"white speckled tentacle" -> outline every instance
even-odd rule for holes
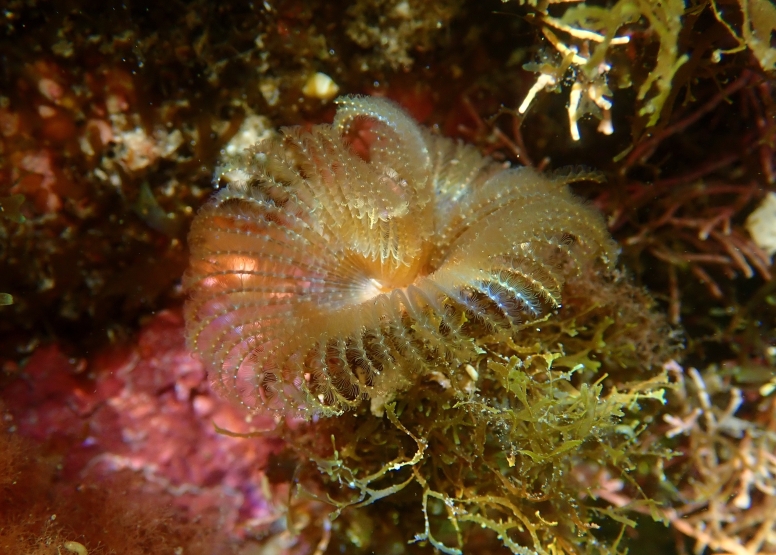
[[[384,98],[346,97],[336,101],[339,108],[332,125],[342,134],[346,134],[355,120],[361,118],[374,120],[380,125],[371,131],[375,134],[375,141],[370,147],[370,160],[382,169],[387,187],[393,188],[408,187],[406,201],[414,204],[413,208],[425,206],[432,198],[432,187],[430,181],[431,158],[423,131],[398,105]],[[390,175],[391,170],[397,172],[396,178]]]

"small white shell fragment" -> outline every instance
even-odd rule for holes
[[[776,251],[776,193],[769,192],[760,204],[749,216],[746,221],[746,228],[756,245],[763,249],[771,257]]]
[[[259,89],[269,106],[274,106],[278,103],[280,96],[279,81],[276,79],[264,79],[259,85]]]
[[[410,6],[408,1],[404,0],[396,5],[392,13],[397,17],[408,20],[412,18],[412,10]]]
[[[328,100],[336,96],[339,90],[339,86],[334,82],[332,78],[325,74],[320,72],[317,72],[309,77],[304,86],[302,91],[305,96],[322,99],[323,100]]]
[[[477,381],[478,377],[478,373],[476,369],[470,364],[466,364],[468,365],[465,365],[465,370],[469,376],[473,381]]]
[[[67,541],[63,543],[64,549],[68,551],[77,555],[88,555],[88,551],[84,545],[78,542],[72,541]]]
[[[247,111],[245,119],[237,132],[223,148],[216,173],[218,179],[222,178],[231,183],[247,182],[249,175],[244,169],[248,164],[247,155],[251,146],[269,138],[273,135],[272,125],[266,117]]]
[[[238,131],[224,147],[225,154],[229,156],[234,156],[240,154],[255,144],[271,136],[272,134],[272,126],[266,117],[249,112],[246,116]]]

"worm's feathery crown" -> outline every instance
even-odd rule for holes
[[[616,251],[600,215],[572,195],[565,184],[588,175],[543,176],[527,168],[508,169],[483,156],[472,147],[430,134],[390,101],[378,98],[344,97],[332,125],[319,125],[306,132],[296,128],[284,128],[280,138],[257,144],[251,182],[231,185],[217,193],[195,218],[190,234],[191,262],[184,282],[190,296],[185,309],[189,344],[203,360],[219,389],[253,409],[268,407],[304,416],[336,414],[371,397],[373,410],[430,372],[454,373],[478,356],[477,339],[492,332],[515,333],[523,325],[539,320],[560,306],[562,285],[568,273],[597,258],[611,265]],[[366,137],[362,153],[347,143],[353,136]]]

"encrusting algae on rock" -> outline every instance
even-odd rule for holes
[[[53,10],[26,0],[14,0],[2,14],[5,59],[0,98],[0,256],[3,260],[1,321],[0,378],[7,425],[64,461],[54,490],[17,484],[18,494],[38,506],[39,530],[0,550],[23,553],[30,537],[63,554],[68,546],[51,543],[51,499],[83,504],[85,471],[101,480],[129,464],[156,505],[170,492],[182,518],[197,529],[220,528],[223,552],[343,553],[524,552],[732,553],[754,555],[776,552],[776,288],[762,207],[776,182],[774,5],[770,0],[685,1],[387,0],[127,5]],[[584,234],[544,235],[533,257],[506,256],[434,293],[435,280],[458,247],[462,265],[479,263],[463,235],[438,245],[436,232],[399,237],[385,251],[353,250],[349,218],[328,225],[315,201],[346,159],[375,170],[373,148],[391,128],[373,117],[356,117],[340,130],[310,128],[335,116],[331,100],[346,92],[392,98],[430,130],[417,144],[452,149],[451,176],[478,161],[456,206],[463,211],[475,190],[504,195],[506,205],[532,215],[515,199],[531,179],[544,195],[548,169],[585,165],[602,172],[569,185],[600,212],[619,249],[616,271],[604,242],[585,251]],[[370,302],[367,324],[336,317],[344,335],[311,334],[314,302],[299,328],[267,326],[286,349],[252,353],[233,384],[234,367],[210,369],[227,396],[250,405],[254,414],[212,396],[201,362],[190,359],[177,309],[186,295],[179,281],[191,252],[183,235],[212,188],[214,174],[230,200],[207,210],[230,239],[236,210],[262,197],[269,202],[243,242],[300,236],[316,246],[314,257],[290,256],[297,283],[316,263],[329,274],[273,292],[278,276],[238,300],[215,275],[206,278],[227,310],[204,329],[204,350],[240,337],[256,342],[257,333],[227,314],[234,304],[258,301],[295,302],[316,295],[355,313]],[[419,230],[436,217],[436,193],[423,205],[417,182],[388,160],[371,190],[385,193],[364,230]],[[112,550],[102,537],[73,522],[74,512],[57,510],[56,524],[91,553]],[[164,537],[144,551],[191,550],[165,521]],[[272,134],[275,125],[300,126],[297,137],[242,151]],[[521,186],[484,189],[491,172],[514,175]],[[362,261],[336,292],[328,270]],[[500,219],[486,213],[462,232],[470,237]],[[522,280],[542,262],[556,279]],[[214,433],[213,424],[243,435],[272,426],[256,439]],[[199,254],[223,246],[202,232]],[[327,156],[305,162],[304,143]],[[84,513],[81,522],[102,522],[100,508]],[[6,504],[27,525],[31,512]],[[118,487],[100,483],[100,490],[114,500]],[[241,272],[233,287],[257,285]],[[507,170],[504,159],[537,169]],[[211,507],[217,518],[210,527],[201,519]],[[433,135],[463,139],[475,151]],[[490,232],[508,247],[522,243]],[[679,325],[687,347],[676,349]],[[569,194],[558,205],[579,206]]]
[[[596,499],[615,482],[643,508],[654,505],[633,473],[642,462],[654,469],[670,452],[637,444],[644,416],[662,403],[668,379],[658,364],[670,356],[670,332],[662,319],[651,313],[645,295],[612,273],[616,249],[599,214],[568,191],[568,182],[599,178],[582,170],[545,176],[527,168],[511,169],[480,155],[476,149],[433,134],[420,127],[395,104],[380,98],[344,97],[332,125],[319,125],[306,132],[292,127],[254,147],[249,177],[220,190],[195,218],[190,236],[191,264],[184,281],[190,296],[185,311],[190,345],[205,362],[218,389],[256,412],[274,410],[283,415],[275,432],[290,444],[298,489],[334,505],[333,538],[355,552],[385,540],[402,552],[429,544],[448,554],[483,541],[505,546],[515,553],[617,552],[617,542],[597,537],[598,521],[631,524],[622,507]],[[387,519],[371,514],[376,500]]]

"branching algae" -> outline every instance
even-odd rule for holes
[[[613,7],[600,7],[584,3],[568,8],[559,19],[549,15],[546,2],[527,2],[532,8],[529,12],[540,23],[543,35],[553,47],[555,54],[545,52],[540,63],[528,63],[525,68],[540,74],[519,108],[520,113],[525,113],[537,93],[544,89],[557,90],[570,71],[573,81],[569,97],[568,114],[572,139],[580,140],[577,122],[588,113],[601,120],[598,130],[606,135],[613,132],[611,113],[612,103],[609,76],[612,50],[629,44],[631,37],[623,29],[642,21],[654,35],[659,48],[654,66],[640,81],[637,98],[641,106],[638,114],[647,118],[646,126],[657,125],[670,92],[672,80],[678,70],[689,58],[687,54],[679,52],[677,45],[686,4],[681,0],[669,0],[658,2],[647,0],[619,0]],[[620,75],[618,87],[631,86],[629,75]]]
[[[670,332],[650,311],[644,295],[611,272],[616,250],[599,213],[570,193],[567,183],[599,177],[583,170],[544,176],[526,168],[511,169],[480,155],[474,148],[429,133],[386,99],[345,97],[332,125],[317,126],[307,132],[292,128],[254,148],[249,178],[220,190],[195,219],[190,236],[191,266],[184,280],[190,296],[186,309],[189,343],[207,365],[218,389],[255,412],[274,410],[281,416],[278,432],[295,451],[297,489],[333,505],[333,540],[342,550],[356,552],[392,545],[388,553],[429,549],[455,554],[474,546],[504,546],[514,553],[618,552],[618,532],[599,531],[599,526],[634,524],[625,514],[635,507],[658,514],[648,492],[659,478],[649,471],[670,454],[639,440],[647,420],[663,402],[667,379],[659,364],[669,356]],[[635,500],[626,508],[611,500],[621,491]]]

